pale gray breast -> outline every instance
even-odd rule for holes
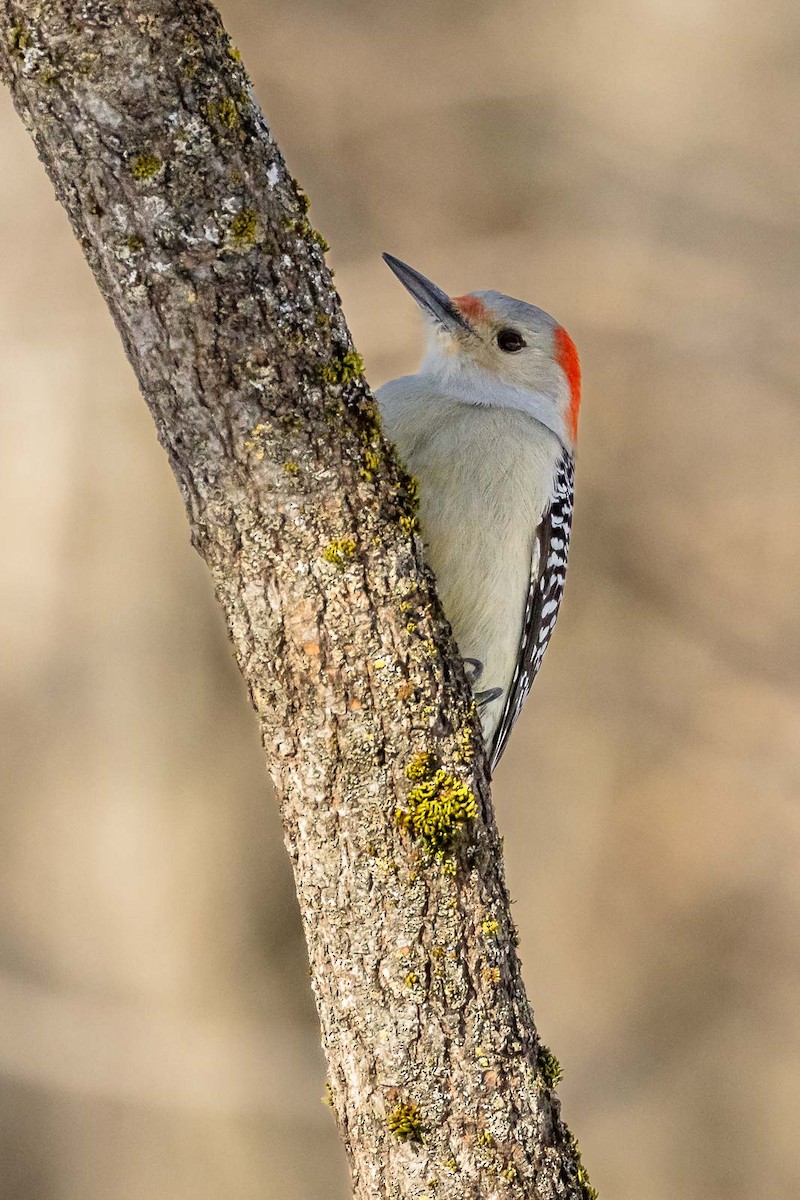
[[[432,394],[413,376],[391,382],[378,392],[386,434],[396,442],[399,452],[420,485],[420,517],[427,558],[437,578],[437,587],[462,655],[478,658],[486,665],[480,688],[510,687],[517,661],[530,575],[530,566],[535,530],[552,493],[554,475],[561,450],[557,437],[520,411],[473,406]],[[502,700],[486,719],[495,726],[502,710]]]

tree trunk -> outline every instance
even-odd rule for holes
[[[251,85],[213,7],[204,0],[2,0],[1,69],[112,313],[184,497],[193,543],[208,565],[259,720],[269,768],[278,792],[306,935],[334,1107],[350,1160],[356,1200],[583,1197],[593,1194],[554,1095],[558,1066],[538,1039],[521,979],[477,719],[464,673],[422,559],[412,482],[386,442],[323,257],[324,242],[309,224],[306,199],[289,174],[253,97]]]

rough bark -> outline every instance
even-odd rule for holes
[[[0,0],[2,71],[119,329],[184,498],[194,544],[208,565],[259,720],[269,768],[278,792],[306,935],[334,1108],[349,1155],[356,1198],[584,1197],[593,1194],[553,1092],[558,1065],[538,1039],[522,983],[480,737],[467,683],[420,552],[412,484],[384,440],[303,195],[289,175],[213,7],[204,0]]]

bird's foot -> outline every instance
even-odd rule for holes
[[[475,684],[480,680],[484,670],[484,665],[482,661],[476,658],[467,657],[463,659],[466,669],[466,674],[470,685],[474,688]]]

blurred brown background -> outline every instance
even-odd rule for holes
[[[798,351],[798,10],[795,0],[404,1],[230,0],[221,7],[290,164],[309,192],[373,383],[412,367],[420,347],[416,309],[378,258],[389,248],[454,293],[491,286],[539,303],[563,320],[583,351],[585,390],[573,556],[564,612],[545,666],[498,776],[495,790],[530,991],[543,1035],[564,1063],[563,1104],[604,1200],[771,1200],[800,1194],[800,537]],[[323,1093],[324,1072],[291,882],[254,725],[202,564],[191,550],[179,497],[107,313],[27,137],[3,94],[0,303],[0,771],[0,1194],[4,1200],[345,1200],[345,1165]]]

